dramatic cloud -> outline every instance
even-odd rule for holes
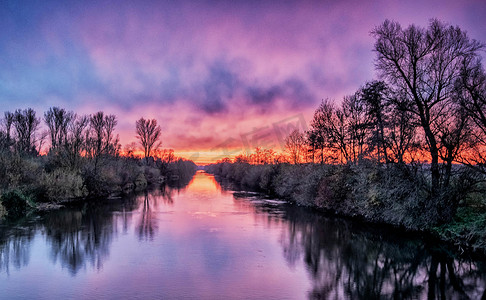
[[[344,95],[352,93],[367,81],[374,78],[371,30],[387,18],[399,21],[405,26],[412,23],[426,27],[430,18],[436,17],[467,30],[472,38],[486,41],[486,4],[482,1],[374,1],[366,4],[361,1],[169,1],[34,1],[3,1],[0,10],[0,102],[4,110],[31,107],[41,114],[51,106],[60,106],[81,113],[93,113],[99,110],[116,114],[119,119],[118,129],[124,145],[134,141],[134,122],[141,116],[159,119],[164,128],[164,147],[171,147],[180,152],[207,152],[228,140],[234,149],[243,147],[241,136],[258,128],[272,128],[273,124],[298,114],[308,121],[321,99],[330,97],[339,101]]]

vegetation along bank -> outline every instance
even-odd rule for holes
[[[386,20],[371,32],[375,40],[374,50],[376,54],[375,64],[380,80],[368,82],[352,95],[345,96],[339,104],[329,99],[323,100],[315,112],[309,128],[296,128],[288,136],[285,142],[286,157],[277,156],[272,150],[259,148],[255,153],[224,160],[208,167],[208,171],[247,187],[303,205],[317,207],[348,216],[358,216],[368,221],[386,223],[412,230],[421,230],[433,233],[462,247],[486,251],[486,74],[481,62],[481,54],[485,47],[483,43],[469,38],[461,29],[433,19],[427,28],[412,25],[403,29],[399,23]]]

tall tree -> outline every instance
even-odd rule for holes
[[[117,155],[120,147],[118,136],[114,137],[114,129],[117,124],[116,115],[106,115],[101,111],[89,117],[89,127],[86,133],[85,143],[87,156],[94,159],[95,165],[95,172],[97,171],[97,167],[101,157],[105,155]]]
[[[44,121],[47,125],[51,141],[51,149],[55,149],[59,146],[62,146],[66,141],[68,133],[68,128],[75,117],[74,113],[58,107],[51,107],[48,111],[44,113]]]
[[[317,132],[314,130],[308,130],[310,131],[306,131],[305,135],[307,144],[309,148],[308,151],[307,156],[307,160],[308,160],[313,163],[315,163],[315,158],[317,150],[319,146],[319,142]],[[321,163],[323,163],[323,159],[321,159]]]
[[[144,151],[144,157],[148,163],[148,159],[151,155],[152,150],[158,148],[161,144],[160,140],[161,136],[161,129],[160,125],[157,125],[157,121],[154,119],[149,119],[145,120],[143,117],[136,121],[136,130],[137,136]]]
[[[382,77],[394,90],[405,94],[405,99],[410,103],[407,107],[419,120],[431,161],[431,190],[433,195],[437,195],[442,183],[439,161],[441,148],[440,140],[441,136],[440,129],[444,119],[439,117],[446,113],[451,114],[449,107],[455,82],[461,77],[461,68],[465,61],[478,56],[478,52],[484,46],[475,40],[471,40],[461,28],[449,26],[437,20],[432,20],[427,29],[412,25],[405,29],[401,28],[400,24],[387,20],[371,32],[376,39],[375,48],[377,55],[376,66]]]
[[[460,161],[465,164],[481,172],[486,174],[486,74],[479,58],[475,58],[474,60],[464,61],[461,71],[461,76],[456,83],[454,97],[464,111],[469,117],[474,125],[471,134],[468,146],[468,150],[461,154]]]
[[[11,131],[12,125],[14,121],[14,114],[8,111],[4,113],[5,117],[4,121],[5,125],[6,135],[7,141],[10,142],[11,140]]]
[[[353,95],[344,97],[342,104],[342,109],[345,119],[345,128],[347,132],[347,147],[352,161],[357,162],[363,158],[369,151],[367,142],[369,133],[369,127],[370,127],[365,104],[359,97],[359,91]]]
[[[4,128],[4,131],[0,132],[1,133],[0,140],[0,150],[11,150],[12,142],[13,142],[11,136],[11,131],[14,118],[14,114],[8,111],[4,113],[4,119],[0,120],[3,122],[1,122]]]
[[[19,152],[24,153],[33,153],[37,152],[36,145],[37,139],[36,132],[40,123],[40,119],[36,117],[36,113],[33,109],[29,108],[24,110],[17,110],[13,115],[13,120],[12,124],[15,129],[17,138],[17,148]]]
[[[86,133],[86,129],[89,123],[89,116],[80,116],[74,115],[72,121],[68,125],[66,139],[63,149],[63,154],[65,157],[68,166],[74,169],[78,167],[82,152],[86,142],[85,137]]]
[[[314,117],[311,123],[311,129],[314,133],[317,146],[320,149],[321,163],[325,161],[325,156],[331,156],[331,160],[336,160],[339,155],[341,162],[346,162],[350,160],[347,144],[348,134],[346,130],[346,117],[342,110],[336,108],[330,100],[326,99],[321,102],[314,115]]]
[[[371,131],[368,142],[371,149],[372,150],[376,149],[378,157],[377,156],[378,161],[383,161],[387,164],[389,161],[387,148],[388,148],[386,136],[386,129],[389,123],[388,116],[389,118],[388,109],[388,89],[385,83],[381,81],[373,81],[368,83],[357,92],[357,99],[364,104],[366,112],[368,126]]]
[[[320,159],[320,163],[323,164],[324,162],[324,155],[327,141],[326,137],[328,133],[327,131],[328,127],[326,123],[326,114],[328,114],[332,107],[327,99],[326,101],[321,101],[321,103],[315,112],[313,118],[311,122],[311,128],[308,135],[308,144],[315,149],[319,149]]]
[[[302,161],[302,157],[304,154],[306,142],[304,135],[297,129],[293,131],[289,134],[289,135],[285,140],[285,148],[289,155],[292,163],[297,164],[301,162]]]
[[[408,108],[411,102],[404,100],[403,96],[396,94],[391,96],[388,100],[390,104],[390,115],[387,119],[387,132],[385,138],[389,150],[388,153],[388,159],[393,162],[403,165],[407,162],[412,162],[413,158],[419,147],[419,143],[417,141],[417,126],[418,122],[416,115],[412,114]]]

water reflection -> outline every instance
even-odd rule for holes
[[[353,223],[348,221],[320,216],[303,209],[288,206],[285,211],[286,227],[282,234],[283,254],[291,267],[303,261],[311,277],[313,286],[308,296],[313,299],[449,299],[485,299],[486,265],[480,261],[475,261],[466,257],[455,258],[447,252],[416,238],[401,238],[393,232],[386,232],[374,228],[362,229],[363,225]]]
[[[199,172],[188,187],[166,187],[125,198],[83,204],[46,214],[35,219],[0,226],[0,275],[6,274],[6,280],[16,270],[30,269],[34,263],[42,272],[40,277],[18,276],[17,286],[21,289],[29,279],[32,286],[43,286],[54,279],[43,275],[45,269],[53,267],[68,275],[71,281],[66,281],[66,286],[73,285],[84,291],[96,291],[91,286],[98,282],[111,288],[109,297],[152,296],[164,286],[165,296],[175,298],[185,295],[189,297],[268,298],[357,299],[485,299],[486,266],[483,261],[465,257],[455,257],[437,244],[414,236],[407,236],[341,219],[327,217],[310,210],[290,205],[249,192],[235,192],[223,189],[213,177]],[[14,286],[11,281],[3,285],[0,279],[0,289]],[[128,276],[135,278],[132,285],[122,280]],[[93,279],[84,287],[82,278]],[[47,262],[38,251],[46,251]],[[97,294],[86,294],[88,298],[96,298]],[[71,291],[66,287],[64,297]]]
[[[123,234],[127,232],[133,218],[133,212],[141,207],[141,215],[138,222],[137,231],[140,240],[151,240],[156,233],[157,227],[156,216],[153,210],[157,208],[157,201],[161,201],[166,205],[172,205],[174,192],[179,191],[184,187],[181,183],[175,184],[175,188],[166,186],[146,192],[141,195],[130,195],[120,199],[114,199],[101,202],[90,202],[47,213],[35,220],[20,220],[15,224],[3,224],[0,228],[0,271],[8,274],[11,267],[18,269],[29,265],[31,243],[36,233],[41,233],[49,246],[49,257],[53,264],[59,264],[74,276],[81,270],[89,266],[96,270],[102,269],[103,263],[109,256],[112,241],[119,231],[119,223]]]
[[[72,275],[75,275],[88,264],[98,270],[103,267],[103,262],[108,256],[113,234],[116,232],[109,209],[105,206],[99,206],[95,204],[85,204],[80,210],[76,209],[70,209],[62,210],[54,214],[49,214],[43,219],[43,223],[46,237],[46,241],[50,244],[50,258],[54,264],[59,262],[63,268],[67,268]]]
[[[157,229],[157,223],[156,216],[152,208],[157,208],[157,198],[149,195],[148,190],[144,194],[142,215],[140,219],[140,222],[138,226],[138,235],[140,240],[153,240],[155,233]]]
[[[9,230],[6,229],[5,225],[0,228],[0,271],[9,274],[11,267],[18,269],[28,265],[29,259],[30,244],[34,236],[35,230],[30,226],[22,226],[24,227],[17,226]]]
[[[476,260],[470,257],[453,255],[445,246],[433,241],[429,241],[404,233],[398,233],[390,229],[381,229],[342,219],[324,216],[308,209],[280,203],[271,199],[267,199],[252,192],[234,192],[235,203],[241,206],[252,206],[261,220],[266,222],[268,227],[280,223],[284,225],[280,241],[284,256],[290,268],[294,268],[303,262],[312,281],[312,288],[307,295],[311,299],[486,299],[486,261]]]

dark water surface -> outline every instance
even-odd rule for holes
[[[123,199],[81,205],[56,211],[13,225],[0,225],[0,299],[202,299],[394,299],[410,298],[417,299],[484,299],[486,275],[485,262],[464,258],[454,258],[438,246],[423,240],[371,228],[346,220],[325,217],[312,211],[245,193],[235,193],[223,190],[212,176],[200,171],[186,188],[178,189],[169,188]]]

